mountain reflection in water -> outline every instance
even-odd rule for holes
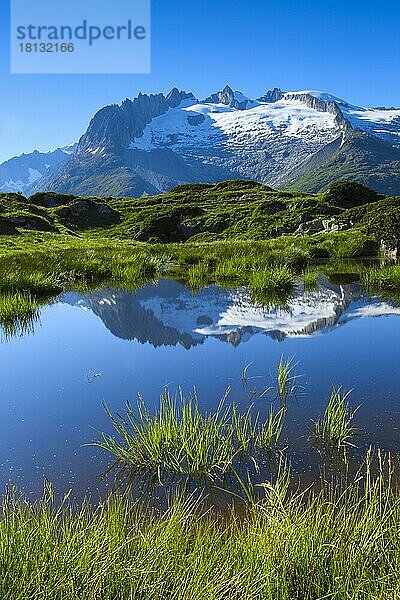
[[[335,285],[320,275],[315,291],[307,292],[300,283],[296,288],[295,293],[284,308],[277,306],[264,307],[253,303],[249,291],[243,288],[227,289],[212,285],[195,292],[173,280],[162,280],[153,285],[148,285],[133,292],[111,289],[93,292],[83,296],[76,293],[65,293],[61,298],[61,302],[89,309],[100,318],[109,331],[118,338],[151,344],[155,347],[180,345],[187,349],[203,343],[208,337],[212,336],[235,346],[246,341],[255,334],[265,334],[278,341],[291,337],[304,337],[327,332],[354,319],[387,315],[400,315],[400,308],[396,303],[365,294],[359,284]]]

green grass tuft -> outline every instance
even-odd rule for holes
[[[207,480],[213,482],[221,480],[227,473],[234,474],[238,459],[252,452],[254,448],[271,450],[277,446],[283,424],[284,414],[281,410],[276,414],[271,410],[267,421],[262,424],[258,416],[253,417],[250,410],[240,413],[234,404],[226,404],[226,396],[214,412],[202,414],[199,408],[196,395],[188,399],[183,398],[182,391],[178,398],[172,399],[167,391],[161,396],[159,407],[152,415],[140,397],[135,411],[128,403],[126,417],[117,419],[107,410],[117,436],[103,433],[100,440],[94,444],[111,453],[116,459],[117,478],[121,481],[144,476],[154,481],[164,482],[175,481],[177,477],[201,481]]]
[[[39,303],[29,294],[22,294],[19,292],[10,292],[8,293],[0,292],[0,327],[3,331],[6,338],[21,335],[32,331],[33,326],[38,317],[38,313]]]
[[[314,423],[314,431],[316,442],[328,448],[342,450],[352,445],[351,441],[357,433],[356,428],[352,424],[355,412],[351,410],[348,400],[350,392],[345,393],[339,388],[334,388],[330,396],[328,404],[322,417]]]
[[[387,265],[380,268],[369,269],[362,274],[362,280],[364,284],[368,289],[389,290],[400,290],[400,265]]]
[[[276,266],[265,269],[255,269],[250,278],[250,287],[252,291],[259,292],[291,293],[294,288],[296,278],[292,270],[285,265]]]

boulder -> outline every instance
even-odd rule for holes
[[[146,242],[150,241],[165,242],[184,242],[194,236],[205,233],[218,234],[222,232],[228,225],[228,215],[220,215],[215,217],[207,223],[197,219],[187,220],[180,223],[181,215],[177,212],[158,217],[154,219],[147,225],[145,224],[133,238],[137,241],[141,241]]]
[[[319,218],[301,223],[295,233],[297,235],[311,234],[312,235],[323,233],[332,233],[340,231],[344,229],[344,225],[333,218],[323,219]]]
[[[65,223],[79,228],[104,227],[119,223],[121,219],[120,213],[113,209],[105,203],[99,203],[89,199],[77,199],[64,206],[63,206],[54,211],[57,216]]]
[[[322,220],[322,224],[325,232],[331,233],[341,231],[343,228],[342,224],[338,222],[333,218],[328,218],[330,219],[326,219]]]
[[[380,251],[385,257],[396,260],[399,256],[400,240],[394,237],[390,239],[381,240],[380,245]]]
[[[0,217],[0,235],[15,235],[19,234],[19,233],[15,227],[9,219],[5,217]]]
[[[178,224],[178,230],[181,232],[185,239],[187,239],[195,235],[204,231],[204,226],[203,222],[199,221],[189,221]]]
[[[282,235],[290,235],[294,232],[290,226],[281,226],[272,229],[266,232],[266,237],[269,238],[276,238],[281,236]]]
[[[174,242],[183,241],[183,234],[178,230],[180,219],[179,214],[170,213],[170,214],[163,215],[154,219],[148,224],[144,224],[143,228],[135,235],[134,240],[146,242],[148,241],[167,242],[169,241]]]
[[[56,227],[51,223],[45,219],[40,216],[32,215],[26,214],[28,215],[17,215],[8,217],[8,221],[13,227],[18,228],[29,230],[44,231],[49,231],[53,232],[57,231]]]
[[[216,217],[211,221],[208,222],[204,228],[204,231],[218,234],[225,230],[228,225],[228,221],[229,217],[226,215],[221,215],[217,217]]]
[[[299,235],[310,234],[317,234],[322,232],[325,230],[322,219],[313,219],[315,220],[308,221],[301,223],[295,233],[296,235],[301,234]]]

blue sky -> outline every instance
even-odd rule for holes
[[[329,3],[316,0],[279,1],[259,0],[196,0],[152,1],[152,71],[150,75],[9,75],[9,29],[8,0],[0,0],[3,9],[0,24],[0,162],[14,155],[38,149],[44,151],[73,142],[83,133],[92,115],[101,106],[135,96],[139,92],[166,92],[174,85],[203,97],[227,84],[254,98],[275,86],[285,90],[314,89],[326,91],[360,105],[400,105],[400,3],[396,1],[338,0]]]

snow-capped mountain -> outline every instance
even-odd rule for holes
[[[340,98],[322,92],[309,90],[300,92],[288,92],[283,96],[287,98],[293,97],[302,98],[304,102],[308,96],[322,101],[322,106],[326,103],[333,103],[339,108],[344,118],[353,129],[357,129],[380,138],[388,142],[397,147],[400,147],[400,108],[386,108],[382,107],[372,108],[365,108],[352,105]]]
[[[125,100],[122,104],[104,107],[96,113],[70,159],[30,184],[29,192],[47,189],[65,193],[105,196],[153,194],[167,191],[178,184],[198,182],[214,183],[226,179],[252,179],[277,187],[292,185],[312,191],[323,188],[333,180],[343,178],[354,179],[384,193],[400,193],[400,109],[366,108],[354,106],[330,94],[309,90],[284,92],[278,88],[273,88],[257,99],[250,99],[243,93],[226,86],[222,91],[210,94],[204,101],[174,87],[167,96],[141,94],[133,100]]]
[[[86,297],[76,293],[65,293],[60,301],[92,310],[116,337],[159,346],[180,345],[188,349],[202,343],[210,336],[234,345],[244,342],[255,334],[266,334],[278,341],[294,337],[307,337],[328,332],[355,319],[394,315],[400,315],[400,307],[377,297],[364,294],[358,284],[339,286],[320,276],[316,291],[308,292],[299,284],[295,295],[284,308],[278,307],[266,308],[253,303],[247,290],[243,289],[229,290],[214,286],[205,287],[194,294],[183,285],[171,280],[163,280],[154,285],[150,285],[133,292],[111,289],[89,293]]]
[[[45,153],[41,153],[37,151],[12,158],[0,165],[0,191],[7,192],[20,192],[25,193],[33,184],[49,174],[55,167],[59,167],[68,160],[76,149],[76,144]]]

